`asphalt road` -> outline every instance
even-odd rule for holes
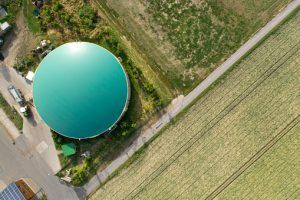
[[[4,47],[3,53],[5,56],[4,62],[0,62],[0,91],[8,103],[12,106],[14,106],[18,112],[20,107],[15,101],[9,93],[7,89],[8,85],[13,85],[20,89],[26,100],[32,99],[32,84],[14,70],[11,65],[13,64],[18,54],[24,46],[24,43],[27,38],[24,33],[30,30],[25,26],[26,23],[23,18],[22,13],[17,16],[16,26],[13,31],[9,36],[8,41]],[[41,119],[34,108],[32,108],[32,117],[28,119],[24,117],[23,124],[23,133],[26,137],[29,143],[31,148],[38,150],[44,160],[50,167],[54,173],[58,172],[61,168],[57,154],[54,143],[52,139],[50,129]],[[11,133],[11,130],[8,131]]]
[[[59,171],[61,167],[58,159],[56,150],[52,139],[50,130],[48,126],[43,122],[36,112],[35,108],[32,108],[32,117],[28,118],[24,118],[23,122],[23,132],[26,137],[30,143],[32,148],[37,148],[37,146],[44,142],[47,144],[47,148],[40,154],[43,154],[43,158],[48,164],[52,168],[53,174]],[[8,91],[7,87],[12,84],[17,88],[21,90],[22,94],[29,100],[32,96],[32,87],[23,77],[16,73],[14,69],[5,66],[4,63],[0,63],[0,91],[10,105],[14,106],[19,111],[19,106],[11,96]]]
[[[59,199],[66,200],[70,200],[85,199],[85,193],[78,188],[76,189],[71,186],[66,185],[62,182],[54,175],[60,168],[56,151],[49,128],[42,121],[33,108],[33,117],[29,119],[24,118],[23,129],[23,133],[15,139],[15,145],[12,144],[12,139],[6,129],[0,126],[0,181],[8,184],[21,178],[31,178],[43,189],[50,200],[55,200]],[[30,98],[31,92],[31,86],[25,82],[24,78],[20,76],[12,69],[4,65],[4,63],[0,63],[0,91],[9,103],[17,108],[18,106],[10,95],[7,90],[8,85],[13,84],[22,91],[22,93]]]
[[[21,178],[31,178],[46,192],[48,199],[57,200],[69,200],[80,199],[73,188],[62,183],[61,183],[57,177],[52,175],[52,171],[46,163],[42,159],[40,154],[33,150],[28,146],[28,142],[25,136],[23,135],[17,138],[16,145],[13,145],[4,128],[0,125],[0,180],[5,183],[8,184],[12,182]]]
[[[300,0],[294,0],[268,23],[252,37],[229,58],[221,65],[215,70],[203,81],[191,92],[186,96],[177,102],[175,106],[164,115],[155,123],[149,128],[145,129],[137,139],[133,143],[130,147],[129,147],[116,159],[106,168],[93,177],[84,187],[87,194],[94,192],[108,177],[111,174],[125,162],[131,156],[148,141],[161,130],[164,126],[168,124],[173,117],[174,117],[185,108],[194,100],[206,89],[214,82],[225,73],[228,69],[257,44],[274,28],[278,25],[294,10],[300,5]]]

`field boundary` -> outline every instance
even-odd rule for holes
[[[102,171],[97,173],[89,183],[84,186],[87,192],[87,194],[92,195],[98,188],[98,187],[103,185],[112,178],[116,175],[124,168],[138,158],[139,154],[143,152],[151,142],[155,139],[166,129],[181,118],[195,102],[202,98],[206,94],[212,89],[220,83],[238,64],[250,54],[258,47],[271,35],[280,28],[282,24],[283,24],[297,14],[300,8],[300,0],[296,0],[291,3],[280,13],[276,17],[281,19],[275,24],[269,24],[270,22],[267,25],[271,26],[269,31],[264,34],[261,38],[250,46],[248,50],[241,55],[231,64],[225,69],[220,69],[224,64],[217,68],[214,72],[217,71],[216,73],[221,70],[221,74],[213,80],[209,75],[207,78],[209,83],[207,83],[206,87],[201,91],[197,91],[193,90],[190,94],[185,97],[184,101],[181,105],[170,112],[162,116],[160,120],[155,123],[140,136],[126,151],[110,164],[107,168]],[[248,42],[254,38],[250,38],[243,46],[247,44]],[[265,27],[259,31],[260,33]],[[229,59],[233,59],[231,56]],[[204,80],[200,85],[203,84]],[[273,22],[274,18],[271,22]]]
[[[215,198],[223,191],[241,175],[250,167],[260,158],[266,153],[281,139],[293,128],[300,122],[300,115],[299,115],[295,118],[285,127],[274,137],[267,143],[256,153],[245,163],[235,172],[216,189],[206,198],[207,200],[211,200]]]

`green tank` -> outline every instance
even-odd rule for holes
[[[35,75],[33,85],[33,98],[36,109],[43,120],[51,129],[62,135],[67,137],[81,139],[94,137],[112,129],[122,116],[127,109],[130,93],[129,81],[125,71],[117,58],[106,49],[95,44],[84,42],[67,43],[53,50],[43,59],[38,68]]]

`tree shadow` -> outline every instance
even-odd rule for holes
[[[80,200],[84,200],[87,199],[87,194],[86,190],[82,187],[74,187],[74,190],[77,196]]]
[[[11,76],[9,71],[7,67],[8,66],[3,65],[3,67],[1,69],[1,73],[2,73],[4,78],[7,82],[11,82]]]
[[[67,187],[71,188],[75,191],[76,195],[78,198],[78,199],[82,200],[86,200],[87,198],[87,193],[84,187],[76,187],[72,185],[71,184],[64,181],[59,178],[58,179],[60,183],[61,184],[66,186]]]
[[[16,35],[15,31],[10,31],[7,35],[6,33],[5,39],[4,37],[5,42],[1,49],[2,52],[5,58],[8,56],[9,52],[9,51],[13,45],[13,41],[17,38],[17,33]]]
[[[28,120],[29,123],[31,124],[33,127],[36,127],[37,126],[37,121],[35,119],[34,115],[32,113],[30,113],[30,117],[26,119]],[[32,111],[31,111],[32,112]]]

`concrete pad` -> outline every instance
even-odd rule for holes
[[[42,154],[47,148],[48,150],[48,146],[46,142],[44,141],[41,142],[41,143],[36,146],[36,149],[39,154]]]
[[[30,122],[29,120],[25,120],[24,122],[23,129],[23,134],[32,146],[46,163],[52,169],[53,173],[57,173],[61,168],[61,167],[57,153],[51,134],[49,127],[46,125],[41,121],[37,121],[36,118],[34,119],[35,123]],[[33,112],[35,112],[34,109]]]

